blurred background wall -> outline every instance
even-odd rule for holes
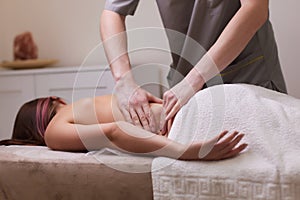
[[[94,48],[100,43],[99,26],[99,21],[101,13],[104,7],[105,0],[90,0],[88,1],[76,0],[0,0],[0,61],[5,60],[12,60],[13,55],[12,52],[13,38],[18,34],[28,30],[32,32],[35,40],[38,45],[40,58],[55,58],[60,60],[59,66],[75,66],[80,65],[91,51]],[[300,89],[297,88],[300,84],[300,78],[297,77],[300,72],[300,57],[299,53],[300,45],[300,27],[299,23],[300,17],[297,13],[300,6],[300,1],[294,0],[286,0],[284,1],[270,1],[270,16],[274,29],[278,44],[281,62],[289,93],[294,96],[300,98]],[[127,18],[128,29],[133,29],[145,27],[162,27],[155,1],[156,0],[140,0],[140,4],[134,17]],[[99,50],[97,54],[88,58],[90,64],[105,64],[106,60],[103,51]],[[163,58],[167,60],[170,58]]]

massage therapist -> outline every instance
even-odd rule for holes
[[[171,88],[163,94],[163,104],[166,116],[164,123],[164,130],[168,121],[172,120],[175,115],[179,110],[196,92],[213,83],[215,77],[221,77],[223,83],[246,83],[258,85],[281,92],[286,93],[286,88],[280,64],[272,26],[269,20],[269,0],[156,0],[165,29],[178,32],[195,41],[206,50],[205,54],[192,55],[189,41],[184,39],[174,40],[172,34],[167,34],[172,54],[171,70],[168,77]],[[127,43],[125,19],[128,14],[133,16],[140,0],[106,0],[106,5],[101,17],[101,37],[104,42],[117,34],[121,38],[117,41],[118,49],[115,42],[104,44],[106,53],[116,84],[116,92],[120,108],[127,121],[150,131],[154,131],[155,123],[149,107],[149,102],[161,102],[161,100],[144,90],[138,87],[130,73],[131,67],[129,57],[127,53]],[[181,55],[188,55],[198,62],[194,63],[189,62]],[[181,52],[180,55],[173,52]]]

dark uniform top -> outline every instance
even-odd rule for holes
[[[172,86],[180,81],[193,67],[200,59],[204,53],[201,49],[195,50],[195,45],[191,41],[195,41],[203,48],[207,51],[216,41],[226,26],[241,6],[240,0],[156,0],[157,2],[161,17],[166,30],[170,29],[175,31],[167,31],[170,47],[172,54],[173,62],[171,66],[174,70],[170,71],[168,78]],[[271,23],[268,19],[262,27],[257,32],[239,56],[224,70],[218,75],[207,82],[207,85],[218,84],[218,77],[222,77],[222,82],[227,83],[248,83],[258,85],[275,90],[286,93],[286,88],[278,56],[277,48]],[[133,15],[140,0],[106,0],[106,4],[105,9],[117,12],[122,15]],[[181,33],[186,37],[180,37],[176,34],[172,34],[176,31]],[[176,75],[173,71],[180,72],[181,76]],[[183,55],[188,55],[189,60]]]

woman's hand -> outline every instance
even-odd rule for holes
[[[196,160],[213,161],[231,158],[237,155],[247,147],[248,145],[245,143],[238,145],[241,140],[244,136],[244,134],[242,134],[236,131],[230,135],[226,138],[224,138],[226,134],[227,136],[228,131],[224,131],[213,139],[203,142],[199,143],[199,142],[191,144],[188,148],[180,158],[180,159],[185,160]]]

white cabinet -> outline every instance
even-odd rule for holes
[[[10,138],[12,133],[14,121],[18,110],[25,102],[39,97],[52,96],[58,96],[63,98],[70,103],[84,97],[90,97],[109,94],[113,93],[114,85],[114,81],[110,70],[102,66],[92,66],[88,67],[70,67],[50,68],[30,70],[0,70],[0,140]],[[160,97],[161,93],[160,80],[161,79],[159,69],[152,68],[144,69],[140,70],[133,70],[135,78],[138,84],[155,95]]]
[[[33,77],[28,75],[22,76],[16,75],[18,76],[0,77],[0,113],[1,111],[0,118],[0,140],[4,138],[8,138],[11,136],[13,127],[13,122],[15,118],[17,112],[19,108],[24,102],[34,98],[35,97],[34,90],[34,81]]]
[[[71,72],[67,73],[43,74],[35,77],[36,82],[35,86],[36,90],[36,97],[50,96],[54,96],[53,95],[61,97],[65,99],[69,102],[72,102],[84,97],[89,97],[103,95],[112,93],[114,85],[114,81],[110,71],[106,70],[100,70],[96,71]]]
[[[20,107],[26,102],[39,97],[52,96],[58,96],[64,98],[70,103],[81,98],[99,95],[111,94],[114,86],[114,82],[110,70],[100,66],[94,66],[90,67],[81,68],[75,67],[52,68],[29,70],[0,70],[0,108],[1,112],[0,117],[0,139],[7,139],[11,137],[15,118]]]

